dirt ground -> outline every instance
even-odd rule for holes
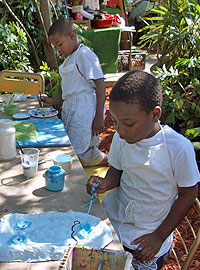
[[[105,119],[105,131],[101,134],[100,149],[102,151],[106,153],[108,153],[112,139],[113,135],[115,131],[112,121],[109,114],[109,102],[108,104],[109,95],[111,88],[107,88],[106,91],[106,107],[107,109]],[[182,235],[185,235],[184,240],[185,238],[187,239],[186,244],[188,248],[193,240],[193,238],[191,232],[187,233],[188,227],[187,223],[184,220],[178,227],[179,230]],[[164,267],[163,266],[163,270],[178,270],[174,256],[171,253],[171,255],[167,260]],[[176,240],[174,241],[175,245],[176,251],[181,258],[182,262],[184,259],[184,250],[181,241]],[[190,270],[196,270],[200,269],[200,247],[199,249],[191,266],[190,265]],[[190,220],[195,220],[196,216],[195,210],[191,209],[189,215]],[[196,222],[195,226],[197,230],[200,226],[200,222],[199,222],[194,221]],[[199,189],[198,197],[200,200],[200,186]]]

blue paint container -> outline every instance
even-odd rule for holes
[[[52,166],[47,169],[44,175],[45,179],[45,181],[46,189],[50,191],[60,191],[64,188],[65,180],[65,172],[61,167],[56,165],[57,166]]]

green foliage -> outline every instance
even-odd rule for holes
[[[0,27],[0,57],[1,69],[16,69],[20,71],[30,71],[32,70],[30,62],[28,57],[30,56],[29,52],[26,35],[17,22],[9,22],[9,24],[3,24],[3,20],[1,20]]]
[[[42,58],[44,54],[43,39],[42,29],[41,29],[37,14],[34,6],[32,2],[32,1],[27,0],[19,1],[14,0],[10,0],[8,3],[17,17],[18,17],[28,32],[32,39],[34,43],[36,50],[39,54],[39,58]],[[14,22],[14,19],[3,4],[0,4],[0,8],[1,7],[4,20],[8,22],[9,21],[13,20]],[[29,61],[31,62],[32,67],[37,69],[37,65],[34,53],[30,53],[28,57],[29,57]],[[30,52],[32,52],[32,48],[29,42],[27,44],[29,53]]]
[[[162,57],[168,56],[168,64],[172,65],[180,58],[191,58],[192,56],[196,56],[200,54],[200,39],[199,35],[200,25],[200,7],[197,0],[192,0],[191,1],[185,0],[171,1],[168,1],[168,6],[164,6],[158,5],[157,9],[150,10],[156,15],[152,17],[143,18],[147,25],[139,31],[147,31],[147,33],[141,37],[141,41],[142,47],[150,43],[150,48],[157,46],[161,46],[161,53]]]
[[[200,128],[194,128],[192,129],[187,129],[185,133],[185,136],[191,140],[198,136],[199,136],[200,132]]]
[[[18,1],[20,0],[9,0],[8,4],[9,4],[15,14],[20,20],[28,32],[32,39],[34,43],[35,47],[40,59],[44,61],[46,60],[45,57],[44,51],[43,36],[42,28],[39,20],[38,15],[32,1],[28,0]],[[0,2],[0,7],[3,15],[2,24],[3,25],[4,25],[14,19],[10,14],[4,5]],[[29,42],[27,42],[27,51],[29,51],[30,52],[28,56],[30,62],[35,71],[37,72],[39,68],[36,61],[35,56],[32,52],[32,48]],[[64,15],[61,11],[59,7],[60,6],[56,6],[56,11],[59,17],[64,17]],[[13,66],[8,60],[7,66],[10,70]],[[53,21],[55,19],[55,15],[52,9],[52,17]],[[7,57],[9,58],[8,54]]]
[[[174,69],[172,65],[168,70],[164,64],[162,68],[157,68],[157,70],[153,72],[155,76],[159,79],[162,85],[164,90],[163,97],[163,103],[162,108],[163,112],[162,121],[166,124],[168,124],[174,127],[178,125],[178,131],[184,133],[187,128],[198,127],[200,124],[200,86],[198,78],[190,78],[190,84],[188,84],[187,79],[185,81],[181,73],[183,70],[179,71],[178,69]]]
[[[40,70],[42,70],[41,74],[42,73],[45,79],[45,93],[50,97],[55,97],[59,94],[61,93],[61,78],[58,71],[52,70],[51,71],[46,62],[42,62],[42,66],[40,66]]]
[[[200,6],[196,0],[180,0],[176,1],[168,1],[168,6],[160,5],[156,8],[151,10],[155,14],[153,17],[143,18],[147,25],[141,31],[147,31],[141,38],[140,44],[145,47],[148,43],[150,48],[157,46],[159,46],[160,52],[160,60],[156,66],[158,67],[152,71],[156,77],[160,80],[164,90],[163,100],[163,104],[162,108],[163,112],[162,121],[174,127],[183,134],[185,134],[185,130],[197,127],[200,125],[200,88],[199,80],[200,76],[200,38],[199,34],[200,30]]]

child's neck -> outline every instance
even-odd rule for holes
[[[76,43],[72,52],[72,53],[76,51],[78,48],[80,44],[79,42],[77,43]]]
[[[154,128],[147,138],[150,138],[157,134],[161,129],[160,123],[158,122],[156,122],[154,126]]]

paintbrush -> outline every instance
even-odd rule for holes
[[[44,104],[42,100],[42,96],[40,92],[40,101],[42,109],[44,105]]]
[[[22,154],[24,154],[24,152],[22,148],[18,142],[16,142],[21,151]]]

